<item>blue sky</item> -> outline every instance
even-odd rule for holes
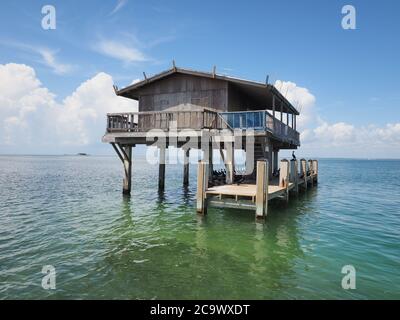
[[[320,0],[284,1],[121,1],[70,1],[2,1],[0,15],[0,64],[5,65],[10,63],[23,64],[33,68],[42,86],[56,96],[55,101],[60,103],[86,81],[101,72],[111,76],[114,82],[121,87],[142,76],[142,71],[151,74],[169,68],[174,58],[177,65],[202,70],[211,70],[214,64],[219,72],[264,82],[267,73],[273,82],[277,80],[294,82],[298,86],[307,89],[315,98],[312,111],[319,119],[306,127],[313,130],[324,122],[330,125],[345,123],[354,127],[367,129],[371,125],[377,128],[386,128],[388,124],[397,125],[400,121],[400,93],[399,86],[400,62],[399,19],[400,1],[324,1]],[[57,20],[57,30],[42,30],[41,25],[41,7],[46,4],[51,4],[56,8]],[[357,30],[345,30],[341,28],[342,6],[350,4],[356,8]],[[382,153],[389,157],[400,156],[386,148]],[[119,56],[109,54],[112,48],[118,48]],[[352,156],[350,150],[337,156]],[[0,147],[0,152],[14,149],[9,146],[4,148]],[[375,154],[365,153],[368,157]]]

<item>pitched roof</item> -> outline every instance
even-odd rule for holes
[[[287,109],[294,114],[299,115],[299,113],[295,107],[284,97],[274,85],[228,76],[215,73],[199,71],[174,67],[170,69],[157,74],[118,90],[115,86],[115,91],[117,95],[135,99],[136,101],[138,98],[135,94],[137,90],[149,84],[174,74],[180,74],[191,75],[206,78],[223,80],[238,85],[243,90],[249,92],[249,94],[266,93],[266,89],[274,94],[281,100]]]

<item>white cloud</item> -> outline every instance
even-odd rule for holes
[[[375,125],[359,126],[344,122],[330,123],[321,119],[315,107],[316,102],[316,98],[307,88],[299,87],[294,82],[277,80],[275,86],[293,105],[297,106],[300,113],[297,123],[297,127],[301,134],[301,146],[298,152],[313,156],[344,157],[400,157],[400,123],[385,124],[382,128]]]
[[[95,50],[105,55],[124,62],[126,63],[139,62],[144,62],[148,60],[146,56],[138,49],[128,45],[127,44],[112,40],[100,40],[95,46]]]
[[[112,15],[116,13],[126,5],[128,1],[126,0],[118,0],[116,5],[112,11],[111,11],[110,15]]]
[[[37,52],[42,56],[43,62],[43,63],[51,68],[56,74],[60,74],[60,75],[64,74],[69,73],[72,69],[71,65],[65,64],[63,64],[57,61],[55,56],[55,52],[48,50],[50,49],[46,49],[40,48],[42,49],[37,49]]]
[[[314,95],[310,93],[308,89],[301,87],[297,86],[297,84],[289,81],[285,81],[277,80],[275,83],[275,87],[297,108],[300,113],[300,115],[297,120],[297,129],[302,130],[313,121],[315,120],[315,112],[314,108],[316,99]]]
[[[70,95],[60,103],[55,100],[55,95],[45,88],[37,78],[34,69],[26,65],[9,63],[5,65],[0,65],[0,146],[17,145],[21,148],[27,147],[46,146],[50,148],[60,145],[70,145],[79,146],[99,143],[101,137],[105,131],[107,112],[137,111],[137,105],[135,101],[116,96],[113,89],[113,81],[111,76],[105,73],[100,73],[83,83]]]

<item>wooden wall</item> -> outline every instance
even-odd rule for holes
[[[140,112],[149,111],[195,111],[204,108],[214,109],[218,111],[238,111],[272,109],[272,94],[265,92],[260,94],[260,90],[251,90],[251,88],[246,89],[247,93],[236,85],[223,80],[176,73],[164,78],[144,86],[138,90]]]
[[[204,107],[223,111],[227,111],[227,103],[228,85],[226,81],[214,79],[210,79],[181,74],[174,74],[164,79],[151,83],[139,90],[139,112],[148,111],[197,110]]]

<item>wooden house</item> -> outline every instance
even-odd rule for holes
[[[165,165],[165,148],[173,144],[185,149],[185,157],[183,183],[188,184],[188,158],[190,149],[195,148],[204,150],[204,158],[210,166],[210,176],[212,180],[213,149],[219,148],[226,164],[226,184],[234,183],[234,149],[242,149],[246,150],[246,166],[254,169],[257,161],[261,159],[268,160],[268,168],[271,178],[278,167],[278,154],[280,149],[295,149],[300,146],[299,134],[296,129],[296,118],[299,114],[295,107],[271,84],[252,81],[216,74],[215,69],[211,72],[202,72],[179,68],[174,63],[173,68],[150,77],[145,76],[143,80],[122,89],[115,88],[116,95],[138,101],[138,112],[107,114],[107,126],[103,141],[112,145],[123,163],[125,172],[123,192],[129,195],[131,188],[132,148],[137,144],[154,145],[154,139],[149,138],[155,130],[166,132],[164,146],[160,145],[159,188],[164,189]],[[202,138],[199,142],[188,144],[186,139],[182,139],[182,131]],[[237,136],[237,132],[242,132],[242,137],[252,136],[253,146],[249,149]]]

